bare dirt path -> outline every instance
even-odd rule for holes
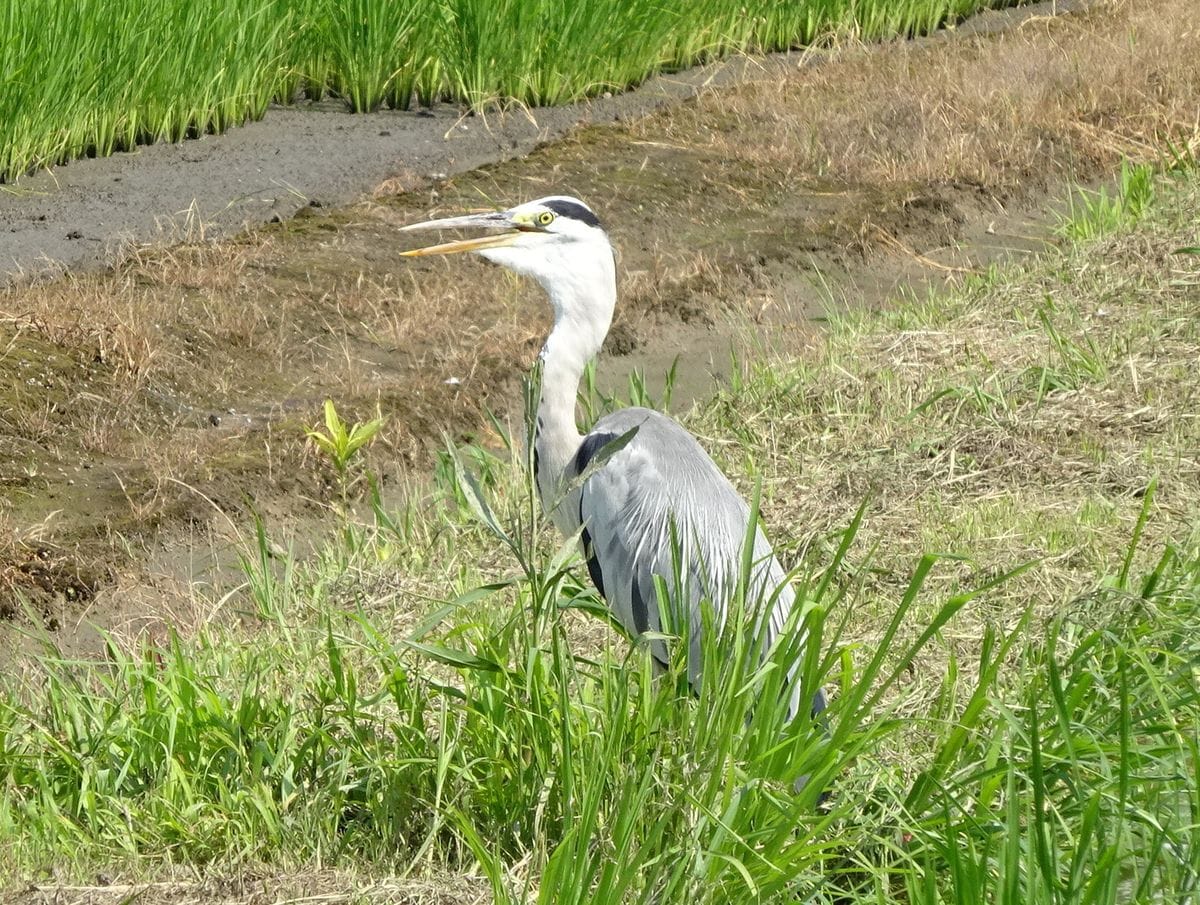
[[[1040,246],[1049,232],[1044,205],[1071,180],[1111,175],[1122,156],[1150,157],[1162,136],[1199,149],[1200,74],[1195,32],[1180,31],[1193,0],[1116,1],[1078,15],[1055,17],[1026,8],[1020,24],[994,34],[839,51],[817,67],[744,65],[738,83],[615,125],[573,129],[565,139],[521,157],[407,191],[403,178],[348,206],[303,207],[297,217],[223,239],[132,251],[111,268],[79,270],[0,291],[0,618],[48,629],[65,645],[91,649],[90,624],[127,632],[190,623],[195,588],[219,598],[219,564],[251,509],[278,527],[322,520],[332,493],[329,472],[303,439],[328,397],[351,419],[385,412],[389,422],[368,462],[387,488],[401,486],[414,463],[425,474],[441,432],[485,440],[483,410],[509,408],[516,379],[534,357],[547,321],[538,291],[471,262],[399,260],[396,225],[434,213],[557,192],[576,193],[596,206],[621,253],[621,301],[602,372],[614,383],[636,365],[658,374],[680,353],[683,400],[706,397],[737,341],[733,324],[769,324],[769,342],[794,351],[802,346],[812,315],[829,306],[879,304],[899,285],[928,285],[980,270],[999,255]]]

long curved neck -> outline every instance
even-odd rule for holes
[[[575,420],[578,387],[587,362],[599,352],[599,344],[582,335],[569,324],[556,324],[540,353],[542,383],[537,412],[537,449],[539,456],[539,472],[557,483],[570,458],[576,451],[582,439]]]
[[[542,379],[535,442],[539,488],[544,505],[562,530],[573,531],[571,506],[553,508],[561,492],[563,475],[582,442],[575,418],[578,386],[587,363],[598,354],[610,325],[616,293],[614,265],[610,254],[597,256],[589,267],[577,261],[570,278],[543,281],[554,311],[554,326],[541,352]]]

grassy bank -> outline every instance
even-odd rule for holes
[[[356,111],[448,100],[479,106],[508,99],[527,104],[553,104],[636,84],[652,74],[739,50],[772,50],[807,44],[833,33],[852,32],[867,38],[921,33],[980,8],[1007,4],[1008,0],[871,0],[790,0],[769,4],[757,15],[746,15],[742,4],[728,0],[667,4],[636,0],[594,0],[566,5],[548,0],[526,2],[339,0],[221,0],[197,4],[182,0],[79,0],[4,0],[0,13],[0,181],[82,156],[103,156],[147,142],[172,141],[260,118],[272,100],[288,103],[303,95],[314,99],[332,92]]]
[[[89,883],[98,871],[121,883],[154,878],[167,899],[195,897],[194,869],[222,876],[306,877],[305,892],[360,887],[363,896],[434,902],[429,878],[443,878],[440,901],[471,901],[487,888],[498,901],[657,902],[1109,902],[1186,900],[1200,879],[1200,704],[1196,692],[1200,490],[1197,481],[1200,291],[1195,181],[1165,179],[1114,216],[1095,199],[1081,201],[1066,234],[1097,236],[1028,270],[994,271],[938,298],[910,299],[881,314],[838,315],[811,345],[765,356],[687,421],[748,492],[760,485],[763,513],[785,561],[796,566],[809,630],[823,642],[805,669],[833,691],[828,736],[807,723],[782,731],[772,689],[779,672],[748,667],[744,639],[727,639],[699,704],[606,628],[578,561],[541,527],[520,457],[470,448],[447,457],[426,503],[343,525],[318,561],[295,563],[264,540],[247,543],[245,586],[197,605],[198,621],[159,646],[114,639],[104,664],[67,663],[51,651],[0,682],[0,835],[5,879],[15,887],[41,875]],[[370,883],[407,873],[412,887]],[[791,781],[807,773],[814,781],[796,796]]]

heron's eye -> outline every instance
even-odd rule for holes
[[[543,227],[547,226],[555,220],[556,216],[552,211],[542,211],[537,218],[537,223]]]

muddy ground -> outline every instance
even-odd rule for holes
[[[366,462],[390,495],[429,470],[442,434],[488,442],[485,411],[511,412],[517,378],[534,357],[548,323],[538,292],[477,261],[400,259],[397,225],[427,216],[554,193],[575,193],[595,206],[620,250],[621,302],[602,368],[610,387],[635,365],[659,375],[680,355],[679,400],[705,397],[732,350],[764,341],[794,351],[829,306],[882,304],[899,287],[935,284],[979,270],[1000,256],[1040,248],[1053,232],[1046,199],[1065,196],[1067,183],[1111,174],[1122,156],[1152,156],[1162,135],[1192,146],[1200,101],[1197,35],[1178,30],[1191,0],[1107,3],[1071,16],[1027,15],[1007,30],[922,43],[840,49],[816,67],[743,64],[733,83],[610,126],[584,126],[524,157],[419,185],[426,163],[378,184],[368,196],[346,206],[304,204],[293,218],[221,239],[125,250],[119,263],[26,282],[0,294],[0,616],[10,628],[47,630],[68,649],[91,650],[96,626],[122,633],[193,624],[197,597],[217,598],[232,582],[230,549],[250,533],[250,513],[261,513],[276,538],[319,533],[338,494],[330,470],[304,438],[328,397],[351,419],[386,414],[387,424]],[[232,207],[217,231],[232,229],[248,209]],[[346,188],[296,196],[334,202]],[[73,164],[67,171],[122,165],[121,160]]]

